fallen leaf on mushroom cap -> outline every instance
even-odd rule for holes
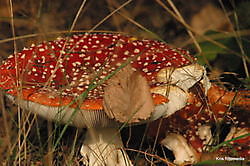
[[[120,70],[117,74],[107,81],[107,85],[104,90],[104,109],[106,113],[110,118],[118,120],[120,122],[126,122],[131,123],[138,122],[141,120],[145,120],[149,118],[154,110],[154,106],[153,101],[147,81],[140,73],[133,70],[131,65],[127,65],[127,66]]]

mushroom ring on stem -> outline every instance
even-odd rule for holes
[[[17,102],[20,107],[34,112],[47,119],[52,120],[82,128],[88,128],[87,135],[82,147],[81,153],[86,159],[87,164],[92,165],[132,165],[123,148],[118,128],[124,123],[134,124],[139,123],[145,123],[150,120],[154,120],[163,116],[168,116],[179,110],[185,106],[188,98],[187,92],[197,81],[202,82],[205,89],[209,88],[210,84],[206,76],[205,68],[195,63],[195,59],[186,51],[178,48],[174,49],[163,42],[152,40],[142,39],[140,40],[133,37],[119,34],[111,34],[85,33],[46,42],[23,49],[21,52],[9,56],[7,60],[0,66],[0,87],[5,90],[7,97]]]

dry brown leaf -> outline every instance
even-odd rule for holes
[[[195,30],[197,33],[202,34],[209,30],[226,31],[232,31],[233,28],[231,23],[230,22],[227,18],[224,12],[220,9],[211,4],[208,4],[202,8],[200,12],[193,16],[192,20],[191,21],[191,25]]]
[[[149,86],[148,87],[147,81],[139,72],[133,71],[132,66],[128,65],[120,71],[107,82],[107,86],[104,90],[104,109],[107,114],[110,118],[115,119],[120,122],[124,122],[133,123],[148,119],[151,115],[154,109],[154,106]]]

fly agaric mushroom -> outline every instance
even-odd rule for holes
[[[38,45],[33,45],[29,48],[25,48],[20,52],[10,56],[0,67],[0,87],[5,90],[7,97],[13,101],[17,100],[18,103],[22,108],[30,110],[49,120],[54,120],[76,126],[82,128],[88,128],[85,140],[81,149],[81,154],[86,158],[89,165],[132,165],[122,147],[122,143],[118,131],[119,124],[124,123],[140,123],[156,119],[163,116],[169,116],[186,105],[188,89],[194,85],[198,81],[202,82],[205,89],[209,88],[209,82],[203,67],[195,63],[195,58],[190,55],[187,51],[180,49],[174,49],[162,42],[151,40],[138,40],[133,37],[117,34],[105,34],[88,33],[75,35],[67,38],[59,38],[55,41],[45,42]],[[122,66],[127,63],[130,64],[122,69]],[[129,82],[134,79],[136,81],[132,83]],[[126,104],[131,106],[123,108]],[[114,76],[107,80],[112,74]]]
[[[190,89],[189,93],[188,104],[183,108],[167,118],[158,120],[153,122],[149,125],[148,136],[153,139],[158,138],[159,142],[174,152],[176,164],[195,163],[199,161],[203,151],[206,151],[206,147],[212,146],[215,133],[211,130],[213,124],[223,121],[238,127],[233,127],[225,140],[225,141],[238,136],[246,134],[249,129],[249,120],[246,115],[241,114],[246,112],[232,112],[229,110],[229,106],[235,107],[239,107],[242,109],[249,110],[250,104],[249,96],[250,94],[249,90],[234,92],[227,91],[216,85],[212,85],[208,90],[206,95],[203,88],[198,83]],[[238,151],[242,158],[250,154],[249,143],[245,140],[249,140],[250,136],[249,136],[231,143],[241,142],[241,146],[237,144],[239,146]],[[221,156],[222,150],[225,154],[225,148],[221,148],[219,152]],[[235,132],[237,131],[243,131],[246,133]]]

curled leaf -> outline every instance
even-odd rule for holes
[[[111,118],[123,123],[125,122],[129,123],[133,123],[148,119],[151,115],[154,109],[154,106],[149,86],[146,79],[137,71],[134,71],[130,65],[127,66],[120,70],[117,74],[107,81],[107,85],[104,90],[104,109],[107,115]]]

